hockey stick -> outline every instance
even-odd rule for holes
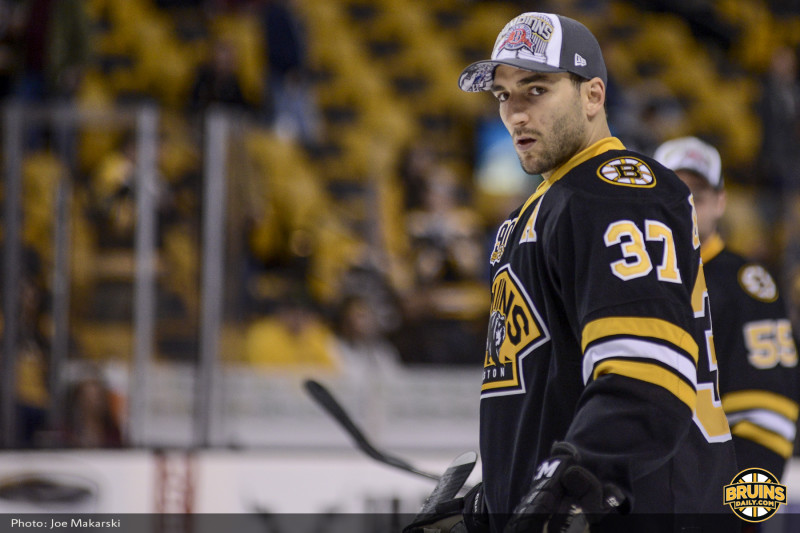
[[[304,387],[316,402],[338,422],[352,438],[359,449],[374,459],[385,464],[431,479],[437,480],[437,484],[424,503],[414,520],[415,522],[434,512],[438,504],[454,498],[463,487],[474,468],[478,457],[474,451],[465,452],[455,458],[441,476],[422,471],[414,467],[404,460],[380,451],[374,447],[340,404],[324,386],[318,382],[308,378],[304,383]]]
[[[420,470],[416,468],[404,460],[379,450],[371,443],[341,405],[323,385],[313,379],[309,379],[304,382],[305,389],[317,403],[339,423],[350,436],[358,448],[367,455],[380,462],[417,475],[438,481],[440,476]]]
[[[471,473],[477,461],[477,453],[470,451],[461,454],[453,460],[443,475],[442,475],[434,489],[425,501],[415,520],[419,520],[425,515],[435,512],[436,506],[441,502],[453,499],[463,487],[467,479]]]

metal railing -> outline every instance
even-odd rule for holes
[[[193,324],[188,330],[196,348],[188,361],[159,357],[158,333],[165,328],[160,309],[164,289],[158,281],[165,268],[161,240],[159,193],[163,111],[150,105],[89,111],[72,106],[32,107],[10,104],[3,107],[3,276],[2,281],[4,326],[0,364],[0,404],[2,448],[17,448],[16,386],[21,324],[21,279],[27,275],[23,253],[27,221],[23,206],[30,204],[25,165],[35,151],[29,139],[45,131],[46,147],[64,168],[51,195],[55,210],[48,223],[50,240],[45,272],[49,294],[50,346],[47,354],[50,428],[62,427],[66,417],[68,387],[84,361],[73,349],[74,343],[100,334],[93,330],[84,335],[80,330],[86,320],[77,310],[88,305],[76,297],[74,249],[83,241],[75,232],[77,199],[87,196],[88,180],[81,160],[83,136],[90,131],[134,138],[132,198],[135,203],[135,226],[130,242],[131,292],[124,295],[130,313],[125,336],[110,337],[118,349],[113,358],[93,362],[115,377],[127,407],[124,412],[126,444],[137,447],[324,446],[348,445],[347,440],[301,392],[302,371],[285,374],[230,362],[222,339],[225,329],[242,329],[236,302],[244,243],[230,241],[245,238],[233,219],[249,188],[240,186],[243,179],[261,180],[264,176],[241,176],[233,169],[250,168],[245,140],[258,126],[222,110],[209,110],[201,120],[191,119],[199,128],[188,127],[198,159],[198,227],[195,255],[187,259],[199,265]],[[436,448],[460,447],[463,440],[476,441],[478,376],[474,369],[465,370],[428,368],[418,371],[403,369],[389,379],[376,377],[367,384],[342,376],[330,377],[345,403],[378,439],[401,446]],[[426,434],[425,442],[417,442],[408,435],[418,435],[421,428]],[[438,418],[426,416],[433,404]]]

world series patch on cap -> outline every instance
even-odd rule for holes
[[[501,64],[535,72],[570,72],[587,79],[599,77],[607,84],[607,71],[599,44],[593,34],[582,23],[561,15],[545,13],[529,12],[519,15],[506,24],[498,36],[490,59],[477,62],[466,67],[459,77],[459,87],[466,92],[476,92],[490,90],[493,83],[495,68]]]

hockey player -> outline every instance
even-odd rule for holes
[[[722,521],[733,515],[722,504],[723,488],[738,472],[728,423],[720,405],[708,299],[700,258],[700,242],[689,189],[673,173],[649,157],[630,151],[610,133],[605,111],[607,73],[598,41],[583,24],[561,15],[526,12],[512,19],[499,33],[490,59],[474,63],[462,72],[458,85],[467,92],[491,91],[525,172],[545,178],[537,190],[499,226],[491,258],[491,307],[481,394],[480,437],[483,483],[464,498],[463,518],[453,529],[499,532],[581,531],[590,522],[594,531],[683,531],[685,523],[714,512]],[[416,524],[416,528],[448,530],[450,526]],[[633,526],[621,517],[651,522]]]
[[[731,426],[739,467],[744,468],[761,467],[781,479],[787,460],[793,452],[798,411],[797,353],[790,321],[774,280],[764,266],[746,259],[727,249],[718,231],[718,224],[724,213],[726,200],[719,153],[714,147],[693,136],[669,140],[657,148],[654,158],[675,172],[692,192],[697,214],[703,264],[710,296],[716,348],[720,361],[719,379],[723,406]]]

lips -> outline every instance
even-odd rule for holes
[[[529,148],[536,142],[533,137],[525,136],[520,136],[515,139],[515,144],[517,148],[521,150],[525,150]]]

